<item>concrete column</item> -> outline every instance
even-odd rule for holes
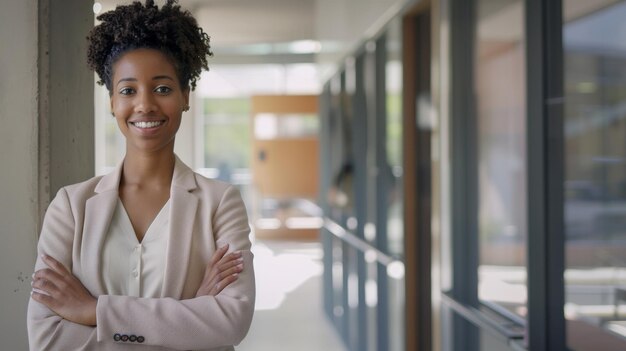
[[[49,174],[49,180],[41,179],[44,188],[41,194],[52,198],[60,187],[84,180],[94,175],[94,76],[92,71],[88,69],[86,61],[87,43],[86,37],[95,22],[91,2],[82,0],[71,0],[61,1],[40,0],[41,7],[39,23],[40,33],[40,96],[42,100],[40,107],[40,118],[42,125],[40,132],[42,144],[40,148],[41,172]]]
[[[0,56],[0,136],[1,149],[0,156],[0,238],[0,310],[0,340],[2,340],[2,349],[11,350],[28,350],[26,327],[26,307],[30,290],[30,278],[34,264],[38,210],[38,170],[37,69],[38,46],[37,41],[37,0],[25,0],[23,1],[4,1],[0,8],[0,45],[2,52]]]
[[[4,350],[27,350],[26,312],[41,216],[50,199],[60,186],[87,178],[93,174],[93,75],[87,70],[85,62],[85,37],[93,22],[90,2],[79,0],[60,1],[40,0],[4,1],[0,4],[0,46],[2,50],[0,57],[0,138],[2,149],[0,154],[0,264],[0,339]]]

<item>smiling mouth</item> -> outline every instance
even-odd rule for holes
[[[132,125],[136,127],[141,129],[145,129],[157,127],[165,123],[163,122],[165,121],[141,121],[137,122],[131,122]]]

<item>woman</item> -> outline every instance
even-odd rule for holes
[[[244,205],[238,191],[228,184],[206,179],[190,170],[174,154],[174,142],[183,112],[188,110],[189,92],[193,89],[202,69],[207,69],[206,55],[211,55],[208,37],[188,12],[181,11],[175,0],[170,0],[160,9],[151,1],[121,6],[98,17],[102,21],[89,35],[88,62],[109,90],[111,110],[126,141],[126,152],[123,162],[112,173],[62,188],[51,203],[45,217],[38,245],[39,255],[33,276],[33,291],[28,310],[28,331],[31,350],[122,350],[129,349],[170,350],[230,350],[243,339],[251,323],[255,295],[248,221]]]

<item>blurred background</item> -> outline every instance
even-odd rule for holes
[[[249,214],[257,280],[256,312],[249,334],[237,350],[326,350],[383,351],[626,350],[626,21],[626,0],[179,0],[210,36],[214,54],[193,95],[176,140],[176,154],[199,174],[235,184],[242,192]],[[1,0],[0,7],[0,137],[2,144],[0,182],[0,336],[6,350],[27,350],[25,312],[41,217],[59,187],[110,171],[123,157],[124,141],[110,115],[108,94],[85,65],[85,36],[100,14],[123,2],[114,1]]]

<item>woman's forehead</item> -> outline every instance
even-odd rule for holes
[[[116,80],[122,76],[133,75],[146,75],[150,76],[157,75],[167,75],[176,76],[176,71],[174,66],[169,59],[167,55],[158,50],[152,49],[145,49],[135,49],[122,54],[114,64],[113,67],[114,76]]]

